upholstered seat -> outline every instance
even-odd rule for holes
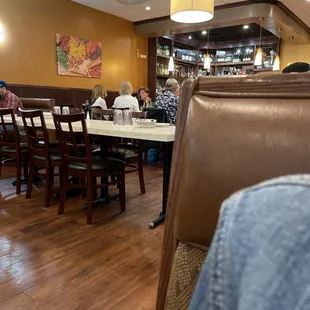
[[[91,165],[91,169],[94,170],[106,170],[108,175],[109,174],[113,171],[123,171],[125,165],[122,161],[114,159],[107,159],[103,161],[98,158],[92,158],[93,161]],[[87,170],[87,165],[84,163],[80,163],[77,162],[73,163],[69,163],[67,168],[71,169],[85,171]]]
[[[2,153],[15,153],[17,149],[6,146],[3,146],[5,147],[1,147],[3,148],[1,149]],[[27,143],[20,143],[20,151],[23,152],[28,152],[28,147]]]
[[[116,158],[122,160],[129,159],[138,156],[138,152],[134,150],[130,149],[122,148],[113,148],[108,150],[108,156],[114,158]]]

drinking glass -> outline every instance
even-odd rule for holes
[[[63,109],[62,113],[63,112],[62,114],[70,114],[70,110],[68,106],[64,106]]]
[[[132,116],[132,112],[128,110],[123,111],[124,115],[123,114],[124,118],[124,125],[127,126],[132,126],[133,124]]]
[[[54,113],[57,114],[61,114],[61,110],[60,106],[54,106]]]
[[[114,114],[113,123],[114,126],[123,126],[124,124],[123,116],[123,112],[120,110],[114,110]]]

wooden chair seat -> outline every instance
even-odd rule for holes
[[[101,160],[98,158],[97,160],[92,162],[91,165],[91,169],[94,170],[105,170],[107,175],[114,171],[124,171],[125,167],[124,162],[118,160],[112,159]],[[82,170],[86,171],[88,167],[88,165],[84,163],[72,162],[74,163],[69,162],[68,165],[68,169],[78,170]]]

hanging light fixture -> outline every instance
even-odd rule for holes
[[[169,60],[168,69],[169,72],[174,72],[174,61],[172,55]]]
[[[170,15],[172,20],[176,22],[185,23],[199,23],[208,21],[212,19],[214,15],[214,0],[170,0]]]
[[[258,47],[257,52],[255,58],[254,65],[257,66],[261,66],[262,64],[262,52],[261,45],[262,29],[262,17],[260,20],[261,24],[260,22],[260,30],[259,45],[259,49]]]
[[[280,35],[279,33],[277,48],[277,56],[275,58],[273,66],[273,71],[279,71],[280,69],[280,59],[279,55],[280,41]],[[281,32],[281,29],[278,29],[278,32]]]
[[[209,46],[209,38],[210,30],[208,30],[207,34],[208,32],[207,48],[207,53],[204,60],[204,69],[210,70],[211,68],[211,59],[208,52]]]

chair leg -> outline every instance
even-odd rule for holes
[[[33,182],[35,173],[35,168],[31,163],[30,166],[28,180],[27,191],[26,195],[26,199],[27,199],[31,198]]]
[[[67,194],[68,184],[69,180],[68,179],[68,172],[66,167],[62,166],[59,172],[60,176],[60,198],[58,211],[58,215],[60,215],[64,214],[65,203]]]
[[[54,183],[54,169],[56,168],[52,167],[50,169],[50,184],[53,185]]]
[[[24,177],[26,184],[28,181],[28,176],[29,162],[28,158],[24,158],[23,161],[23,163]]]
[[[126,209],[126,202],[125,185],[125,173],[123,172],[121,173],[120,173],[118,177],[119,181],[118,180],[119,190],[119,198],[120,202],[121,212],[124,212]]]
[[[92,223],[92,213],[93,195],[93,190],[92,181],[94,181],[90,178],[88,178],[87,181],[87,225],[91,225]]]
[[[138,158],[138,172],[139,176],[140,186],[141,193],[145,194],[144,193],[146,192],[145,187],[144,177],[143,168],[143,163],[142,154],[140,151]]]
[[[21,192],[21,161],[20,157],[18,157],[16,163],[17,167],[15,168],[17,168],[16,173],[16,194],[18,194],[18,196]]]
[[[47,208],[48,208],[50,204],[51,188],[51,167],[48,165],[47,164],[46,171],[46,177],[45,194],[45,202],[44,207]]]

